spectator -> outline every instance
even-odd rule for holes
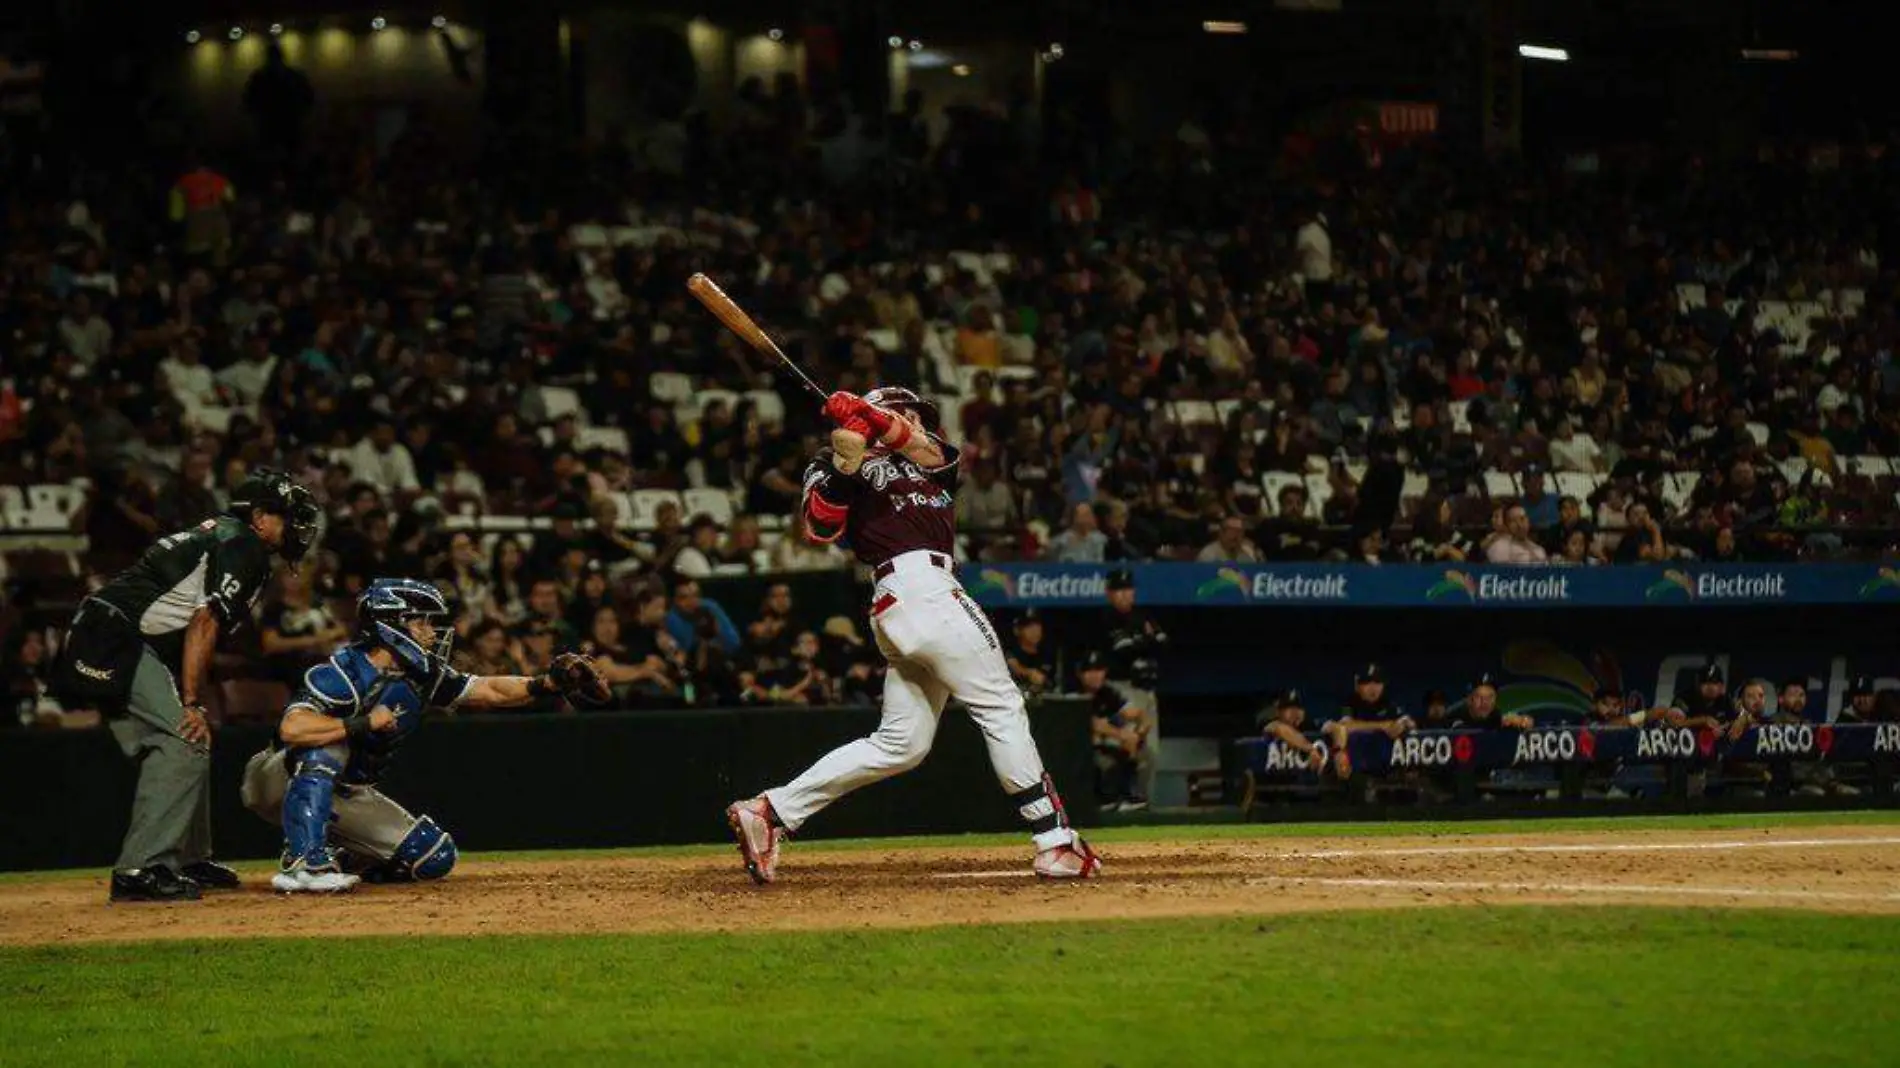
[[[1099,529],[1094,505],[1083,503],[1073,506],[1070,525],[1053,539],[1044,554],[1046,558],[1064,563],[1104,563],[1107,538]]]
[[[1302,733],[1306,714],[1298,690],[1289,689],[1276,698],[1272,709],[1264,718],[1261,736],[1280,741],[1288,747],[1307,756],[1311,771],[1321,771],[1325,763],[1325,751]]]
[[[756,655],[787,656],[795,633],[799,629],[792,619],[793,599],[790,585],[780,582],[768,587],[755,620],[747,625],[745,644],[748,652]]]
[[[638,660],[621,641],[622,633],[620,620],[613,606],[604,604],[594,609],[587,631],[588,637],[582,646],[583,652],[592,657],[616,699],[626,702],[633,687],[665,676],[666,665],[658,656],[650,654]]]
[[[1531,537],[1531,524],[1523,506],[1513,504],[1503,511],[1504,530],[1490,541],[1486,550],[1487,559],[1493,564],[1541,565],[1547,562],[1547,553]]]
[[[1560,517],[1559,499],[1546,490],[1544,471],[1540,465],[1532,464],[1525,466],[1521,472],[1522,492],[1520,504],[1534,531],[1546,530],[1556,525]]]
[[[1625,516],[1628,532],[1623,535],[1610,558],[1617,563],[1659,562],[1668,558],[1668,552],[1660,526],[1651,516],[1648,506],[1640,502],[1633,502],[1627,508]]]
[[[1006,657],[1012,678],[1025,695],[1032,697],[1048,692],[1057,681],[1055,658],[1045,644],[1045,624],[1039,612],[1031,607],[1019,615],[1014,624],[1012,638]]]
[[[822,650],[817,634],[808,630],[797,633],[782,656],[759,657],[753,670],[740,672],[746,698],[763,703],[796,705],[827,703],[829,696],[826,676],[819,662]]]
[[[533,580],[528,592],[526,617],[516,627],[517,634],[525,641],[530,636],[546,636],[553,642],[548,657],[536,659],[551,659],[552,653],[575,648],[579,637],[567,621],[565,607],[558,583],[552,577]]]
[[[1266,559],[1282,561],[1309,561],[1318,559],[1324,547],[1318,520],[1308,512],[1305,489],[1296,484],[1287,484],[1277,492],[1277,515],[1262,524],[1258,541],[1265,549]]]
[[[1247,536],[1244,521],[1239,516],[1227,516],[1219,525],[1215,539],[1202,547],[1197,556],[1198,562],[1228,562],[1259,563],[1262,559],[1259,549]]]
[[[988,307],[978,304],[970,308],[967,321],[958,328],[955,346],[956,359],[961,365],[994,370],[1002,365],[1000,333],[996,329],[991,311]]]
[[[734,518],[725,540],[716,551],[716,568],[723,574],[752,573],[759,570],[759,566],[764,557],[759,522],[755,517],[742,515]]]
[[[488,571],[492,585],[492,600],[497,617],[505,623],[514,624],[525,618],[528,612],[529,571],[526,554],[519,539],[511,535],[504,535],[497,539],[491,551],[491,561]]]
[[[462,630],[480,621],[498,616],[487,566],[482,563],[475,537],[469,531],[457,531],[450,535],[448,553],[434,574],[434,581],[443,588],[457,611],[457,620]]]
[[[815,543],[810,538],[802,512],[794,514],[790,528],[769,551],[770,570],[774,572],[796,572],[843,569],[849,566],[850,560],[834,543]]]
[[[1558,555],[1550,559],[1549,563],[1560,566],[1597,566],[1605,562],[1594,548],[1590,531],[1586,526],[1579,525],[1564,532],[1558,550]]]
[[[1018,509],[1011,489],[1000,481],[1000,473],[995,462],[987,460],[974,465],[971,484],[961,488],[956,497],[957,524],[960,530],[985,540],[1001,541],[1012,536],[1018,524]]]
[[[1591,706],[1587,714],[1587,722],[1593,728],[1642,726],[1648,717],[1643,711],[1631,712],[1626,708],[1622,692],[1617,687],[1604,685],[1597,688],[1593,693]]]
[[[112,346],[114,333],[110,325],[94,313],[91,296],[85,290],[77,290],[71,297],[67,314],[60,319],[57,330],[60,344],[69,352],[80,366],[89,369],[97,367],[107,356]]]
[[[689,578],[680,580],[674,590],[673,605],[665,620],[666,629],[679,647],[689,653],[696,652],[704,641],[717,646],[728,656],[737,654],[741,644],[739,633],[724,609],[717,601],[702,596],[699,583]]]
[[[714,572],[714,562],[718,553],[719,528],[717,522],[708,515],[701,514],[694,517],[688,529],[687,541],[674,556],[671,569],[677,575],[693,579],[710,577]]]
[[[533,551],[527,566],[530,574],[536,577],[560,577],[565,560],[571,553],[579,551],[585,560],[588,542],[579,525],[583,510],[577,501],[564,498],[553,505],[549,527],[535,537]]]
[[[1108,662],[1100,653],[1090,653],[1083,658],[1078,667],[1079,692],[1091,705],[1091,729],[1097,769],[1097,795],[1104,811],[1135,811],[1147,808],[1147,799],[1137,792],[1137,784],[1147,778],[1142,765],[1151,758],[1147,738],[1149,728],[1144,712],[1108,680]]]
[[[487,620],[473,626],[466,641],[458,647],[453,657],[454,666],[458,671],[475,675],[520,675],[526,673],[521,661],[511,649],[510,639],[502,624],[495,620]]]
[[[1846,703],[1839,712],[1838,721],[1844,723],[1868,723],[1880,721],[1876,708],[1876,694],[1871,677],[1864,675],[1856,675],[1851,680],[1846,692]],[[1803,705],[1806,700],[1803,693]]]
[[[1413,537],[1407,547],[1411,559],[1418,562],[1463,561],[1476,549],[1475,543],[1458,531],[1453,524],[1452,508],[1449,499],[1440,497],[1427,497],[1421,505],[1412,529]]]
[[[624,698],[638,708],[679,707],[693,702],[686,655],[666,627],[667,608],[665,595],[655,588],[645,586],[635,596],[633,602],[633,625],[625,629],[623,645],[627,656],[625,663],[646,669],[645,677],[628,683]]]
[[[9,706],[0,717],[0,729],[26,727],[66,727],[69,716],[74,719],[73,726],[92,726],[97,717],[80,717],[78,713],[68,713],[51,691],[53,659],[48,652],[44,632],[37,628],[25,627],[10,637],[6,658],[0,660],[0,667],[5,673]]]
[[[1352,766],[1349,750],[1349,735],[1363,731],[1380,731],[1394,740],[1413,728],[1413,721],[1402,714],[1385,699],[1386,681],[1382,668],[1375,662],[1358,669],[1353,680],[1353,692],[1336,717],[1322,725],[1322,732],[1333,755],[1335,775],[1343,781],[1351,777]]]
[[[613,596],[604,567],[597,561],[589,559],[581,566],[579,582],[567,599],[565,621],[572,634],[586,636],[591,632],[600,609],[613,607]]]
[[[397,440],[396,426],[392,420],[380,417],[372,425],[371,431],[350,450],[347,460],[354,478],[373,484],[385,492],[414,493],[421,489],[410,450]]]
[[[220,505],[211,485],[212,456],[201,449],[192,449],[184,454],[179,474],[158,498],[156,519],[167,530],[183,530],[215,515],[220,511]]]
[[[309,581],[297,570],[285,570],[278,573],[276,586],[277,596],[266,604],[259,630],[260,643],[269,676],[291,687],[300,684],[311,662],[327,655],[348,637],[348,632],[321,601],[315,599]]]
[[[1594,474],[1605,470],[1602,450],[1592,437],[1577,434],[1571,419],[1564,418],[1557,421],[1549,446],[1552,465],[1555,471]]]

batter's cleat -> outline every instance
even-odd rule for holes
[[[204,860],[183,866],[182,875],[198,883],[205,890],[236,890],[242,885],[238,874],[229,867],[208,860]]]
[[[358,876],[344,873],[333,868],[314,870],[301,864],[290,869],[281,871],[272,877],[271,884],[274,889],[283,893],[340,893],[350,891],[361,881]]]
[[[1034,860],[1034,872],[1040,879],[1085,879],[1099,875],[1103,867],[1099,857],[1078,834],[1069,844],[1040,851]]]
[[[167,902],[200,900],[202,893],[200,885],[167,867],[156,866],[151,868],[112,873],[110,889],[110,901],[117,903],[128,902]]]
[[[775,823],[769,801],[764,796],[736,802],[729,806],[726,815],[748,873],[757,884],[764,885],[774,881],[783,829]]]

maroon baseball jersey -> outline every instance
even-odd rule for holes
[[[862,562],[874,566],[909,551],[926,550],[952,554],[954,542],[954,490],[958,479],[959,450],[939,440],[946,459],[941,467],[929,471],[901,454],[879,450],[867,458],[855,474],[847,476],[834,467],[827,449],[808,467],[804,481],[804,510],[815,540],[845,542]]]

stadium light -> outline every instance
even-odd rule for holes
[[[1048,51],[1051,56],[1056,59],[1062,59],[1065,53],[1063,45],[1059,42],[1052,42],[1049,46]]]
[[[284,26],[280,23],[273,23],[267,28],[270,35],[275,37],[280,36],[284,33]]]
[[[775,42],[781,42],[784,38],[784,31],[780,28],[774,27],[769,29],[767,35],[769,39]]]
[[[1565,62],[1570,58],[1567,50],[1563,48],[1528,44],[1522,44],[1518,46],[1518,54],[1525,59]]]
[[[386,28],[387,24],[387,20],[381,16],[376,16],[371,21],[371,29],[374,31],[380,31]]]
[[[432,17],[431,22],[432,27],[438,29],[445,29],[448,23],[448,19],[442,15],[437,15]]]
[[[1247,23],[1239,21],[1207,20],[1202,23],[1203,31],[1209,34],[1218,34],[1229,35],[1246,34],[1248,30]]]
[[[195,44],[201,40],[201,33],[195,29],[186,31],[184,38],[187,44]]]
[[[238,26],[232,26],[228,32],[228,39],[234,42],[241,40],[244,35],[244,30]]]
[[[952,74],[958,77],[968,77],[971,73],[971,68],[966,64],[959,63],[952,66]]]
[[[901,37],[894,35],[888,38],[887,43],[892,50],[903,48],[904,42]]]
[[[911,39],[908,43],[908,47],[910,51],[915,52],[921,51],[923,47],[922,41],[916,39]]]

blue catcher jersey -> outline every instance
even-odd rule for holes
[[[425,708],[452,708],[465,697],[472,679],[444,665],[431,679],[415,680],[398,673],[384,673],[369,660],[368,647],[354,642],[337,650],[329,659],[310,668],[285,711],[303,707],[340,719],[368,713],[381,706],[397,717],[394,730],[372,733],[364,740],[352,743],[349,762],[340,781],[347,784],[374,785],[407,737],[421,725]]]

